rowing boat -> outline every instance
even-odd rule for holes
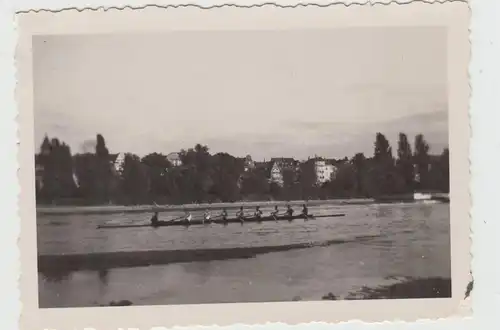
[[[96,228],[103,229],[133,228],[143,227],[158,227],[181,226],[199,225],[213,223],[221,224],[238,223],[253,223],[258,222],[281,221],[292,221],[298,219],[305,219],[304,215],[297,215],[295,216],[281,216],[275,217],[271,216],[267,216],[259,218],[253,217],[244,218],[243,221],[239,218],[219,219],[213,219],[212,221],[192,220],[190,223],[184,220],[178,221],[159,221],[157,225],[155,226],[149,223],[147,224],[113,225],[100,225]],[[315,216],[311,214],[307,216],[307,220],[312,220],[320,218],[337,217],[341,217],[346,215],[342,213],[336,213],[338,214],[320,215]]]

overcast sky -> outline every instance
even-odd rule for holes
[[[200,143],[208,145],[212,152],[226,151],[236,156],[252,155],[254,159],[282,156],[303,159],[309,156],[350,157],[359,151],[372,155],[375,133],[379,131],[387,135],[395,150],[398,131],[407,132],[412,142],[416,133],[423,133],[431,145],[431,152],[440,153],[448,142],[446,36],[445,30],[437,28],[369,28],[352,29],[279,31],[192,31],[142,35],[42,36],[34,38],[35,139],[38,145],[46,134],[70,144],[73,153],[82,152],[98,132],[103,135],[111,152],[132,152],[142,156],[150,152],[168,153]]]

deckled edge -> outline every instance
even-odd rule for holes
[[[13,15],[11,21],[14,27],[14,35],[17,35],[17,15],[23,14],[44,12],[57,13],[69,11],[76,11],[81,12],[86,11],[139,10],[150,8],[157,8],[168,9],[190,7],[207,10],[227,7],[242,8],[256,8],[272,6],[279,8],[316,7],[328,7],[340,5],[347,7],[355,6],[398,5],[405,5],[415,3],[435,4],[458,3],[467,3],[471,13],[471,1],[467,0],[369,0],[363,2],[354,0],[350,3],[346,0],[323,3],[313,2],[299,2],[292,4],[283,4],[275,2],[267,2],[248,4],[225,3],[210,5],[203,5],[194,3],[180,4],[155,4],[112,6],[69,7],[53,8],[40,8],[20,10],[11,10]],[[321,321],[313,322],[295,323],[291,324],[284,322],[242,323],[221,326],[216,324],[206,325],[200,325],[196,324],[170,327],[158,326],[150,326],[150,330],[185,329],[191,329],[196,326],[197,330],[219,328],[241,329],[272,326],[301,327],[323,327],[353,325],[369,326],[374,325],[380,326],[387,325],[394,326],[411,324],[415,326],[437,322],[471,319],[472,316],[451,315],[447,317],[437,318],[424,318],[413,321],[407,321],[396,318],[390,321],[368,322],[356,319],[331,323]],[[21,219],[19,204],[21,200],[20,173],[20,156],[19,149],[20,139],[19,114],[16,110],[14,117],[15,123],[16,149],[15,153],[18,166],[16,172],[17,183],[15,214]],[[473,137],[471,106],[473,102],[472,93],[471,73],[474,67],[470,56],[468,71],[469,85],[469,100],[468,114],[470,134],[469,139]],[[20,307],[18,314],[18,324],[21,324],[22,312],[22,304],[20,292],[21,267],[20,262],[20,252],[18,248],[17,255],[16,266],[18,270],[17,279],[18,299]],[[471,221],[469,238],[470,240],[471,280],[473,280],[472,264],[473,258],[473,227]],[[15,106],[17,106],[17,83],[18,73],[16,60],[13,55],[14,73],[16,80],[14,84]],[[468,188],[471,207],[469,214],[470,220],[474,214],[473,205],[473,194],[470,182]],[[471,166],[472,162],[471,157],[472,144],[469,144],[469,175],[473,176]],[[472,19],[473,15],[470,15],[471,19],[469,24],[469,42],[472,43]],[[16,226],[17,232],[17,244],[19,244],[21,235],[19,222]],[[472,290],[469,298],[471,302],[475,291]],[[459,308],[467,300],[462,298]],[[13,54],[16,55],[17,45],[13,49]],[[99,330],[90,325],[89,330]],[[473,311],[472,303],[467,306]],[[127,328],[131,330],[140,330],[136,328]]]
[[[122,10],[130,9],[133,10],[139,10],[149,8],[160,8],[164,9],[184,7],[195,7],[206,10],[225,7],[246,8],[255,8],[269,6],[273,6],[279,8],[292,8],[312,6],[319,7],[328,7],[338,5],[344,5],[345,7],[356,6],[395,5],[404,5],[414,3],[441,4],[457,2],[468,3],[470,0],[381,0],[367,0],[363,1],[353,0],[351,1],[346,0],[342,1],[332,1],[324,3],[316,2],[299,2],[291,3],[289,2],[284,4],[276,2],[264,2],[249,4],[225,3],[210,5],[204,5],[195,3],[165,4],[146,4],[142,5],[104,6],[71,7],[49,8],[37,8],[23,9],[16,11],[16,14],[30,13],[47,12],[55,13],[67,11],[99,11]]]

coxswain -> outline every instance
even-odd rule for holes
[[[158,220],[158,212],[154,212],[153,216],[151,218],[151,225],[155,227],[158,226],[159,221]]]
[[[260,210],[260,206],[256,206],[256,209],[254,215],[257,220],[261,220],[262,216],[262,211]]]

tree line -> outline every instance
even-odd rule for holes
[[[58,139],[45,137],[35,159],[37,168],[36,179],[36,203],[47,204],[97,205],[110,203],[127,205],[153,203],[166,204],[178,204],[212,202],[232,202],[244,200],[278,200],[346,198],[365,198],[412,193],[417,190],[449,192],[449,152],[447,148],[439,155],[431,155],[429,145],[421,134],[416,136],[412,147],[406,134],[400,132],[396,156],[389,142],[383,134],[376,133],[373,156],[368,157],[359,152],[349,159],[335,160],[336,173],[331,181],[318,185],[315,167],[315,158],[282,168],[282,184],[270,181],[271,162],[261,162],[247,168],[244,158],[235,157],[227,153],[210,154],[208,147],[198,144],[193,148],[180,151],[179,156],[182,164],[174,167],[162,153],[152,153],[142,157],[127,152],[120,168],[116,168],[114,163],[116,156],[111,155],[101,134],[97,134],[94,153],[72,154],[68,145]]]

